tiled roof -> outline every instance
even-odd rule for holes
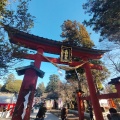
[[[61,48],[62,44],[63,46],[72,47],[76,52],[80,52],[78,51],[85,53],[89,53],[94,55],[97,54],[104,54],[104,53],[108,51],[106,50],[104,50],[90,49],[82,47],[75,46],[71,45],[69,45],[60,41],[50,39],[37,36],[35,36],[35,35],[23,32],[11,27],[7,26],[5,26],[5,30],[8,32],[10,39],[10,41],[14,43],[13,36],[15,37],[19,37],[18,38],[27,40],[29,42],[33,42],[40,45],[46,45],[50,47],[54,47],[58,46],[56,47]],[[48,52],[49,54],[49,51],[45,51]],[[32,47],[31,49],[33,49]]]

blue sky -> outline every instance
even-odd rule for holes
[[[37,35],[38,36],[55,40],[62,40],[61,36],[60,38],[61,30],[61,26],[65,20],[69,20],[68,19],[73,21],[76,20],[76,21],[81,23],[85,20],[90,18],[87,13],[86,15],[85,12],[82,7],[82,4],[85,3],[86,0],[32,0],[29,5],[29,11],[32,15],[36,17],[35,21],[35,25],[31,32],[31,34]],[[46,86],[49,81],[49,76],[52,74],[58,74],[61,80],[64,81],[64,70],[63,72],[63,76],[60,76],[58,72],[58,68],[54,67],[51,63],[46,63],[42,62],[41,67],[40,69],[44,71],[45,73],[45,75],[43,79],[39,78],[38,81],[38,83],[43,82]],[[91,38],[94,42],[96,46],[99,46],[98,39],[99,41],[99,35],[92,31],[92,28],[87,27],[88,34],[89,33],[91,33]],[[22,66],[25,66],[30,64],[30,61],[26,61],[26,59],[22,64]],[[17,76],[16,72],[13,70],[14,75],[15,73],[16,79],[23,79],[23,76]],[[14,67],[21,67],[21,62],[19,65],[19,63]],[[47,54],[47,55],[52,57],[56,57],[57,56]]]
[[[55,40],[62,40],[61,36],[60,38],[61,31],[61,27],[60,27],[63,23],[64,21],[69,19],[73,21],[76,20],[76,21],[81,23],[85,20],[90,18],[85,12],[82,7],[82,5],[86,0],[52,0],[32,0],[30,4],[30,13],[35,16],[36,16],[35,24],[35,28],[32,31],[33,34],[44,37]],[[96,34],[91,30],[93,29],[87,28],[88,32],[91,33],[92,33],[91,38],[97,45],[98,43],[98,38]]]

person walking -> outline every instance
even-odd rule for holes
[[[120,120],[120,114],[116,112],[118,111],[114,108],[110,108],[109,111],[110,114],[107,115],[108,120]]]
[[[45,114],[47,110],[46,106],[45,108],[45,103],[41,103],[40,106],[39,110],[36,116],[36,120],[37,120],[38,117],[39,119],[40,120],[44,120]]]
[[[64,105],[61,111],[61,118],[62,120],[66,120],[67,118],[68,110],[66,105]]]

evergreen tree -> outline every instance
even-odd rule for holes
[[[37,87],[37,91],[36,95],[40,96],[41,95],[45,92],[45,87],[43,82],[41,83],[39,83]]]
[[[20,89],[22,82],[22,80],[16,80],[13,74],[10,74],[10,76],[9,74],[7,78],[5,78],[5,84],[2,86],[1,91],[4,92],[12,92],[13,93],[17,92],[18,93]]]
[[[52,74],[54,75],[50,75],[49,80],[50,80],[46,88],[46,91],[49,92],[53,92],[58,89],[58,87],[60,80],[58,75]]]
[[[6,88],[5,86],[6,91],[14,93],[18,93],[20,89],[22,82],[22,80],[15,80],[13,81],[12,81],[6,84]]]
[[[0,75],[4,75],[2,74],[7,73],[7,67],[8,67],[12,64],[17,60],[21,60],[23,54],[27,52],[27,49],[24,48],[20,45],[16,45],[9,43],[9,40],[8,35],[4,28],[7,26],[13,27],[17,29],[25,32],[29,32],[29,31],[34,25],[34,16],[31,15],[28,11],[28,4],[30,0],[22,0],[24,1],[18,0],[13,2],[12,0],[10,4],[7,4],[7,0],[3,0],[1,1],[0,2],[0,72],[1,70]],[[13,9],[9,9],[9,5],[14,4],[16,3],[17,6]]]
[[[91,14],[91,19],[87,21],[85,19],[84,24],[91,27],[92,26],[94,31],[98,32],[99,30],[101,37],[100,41],[103,40],[108,39],[110,41],[120,44],[120,36],[119,38],[120,34],[120,0],[87,0],[87,1],[83,6],[83,7],[86,11],[87,14],[88,12],[90,16]]]
[[[62,42],[66,42],[67,44],[71,44],[75,46],[79,46],[84,47],[91,48],[95,45],[94,44],[90,38],[90,37],[84,26],[79,23],[75,21],[67,20],[66,22],[65,20],[61,27],[62,28],[62,32],[61,37],[66,39]]]

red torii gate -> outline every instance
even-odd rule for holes
[[[26,55],[25,59],[29,59],[34,60],[34,65],[35,69],[34,69],[30,67],[28,69],[24,70],[25,73],[21,88],[19,94],[15,109],[12,118],[12,120],[29,120],[30,118],[30,114],[35,91],[36,87],[36,84],[38,76],[36,72],[36,68],[39,69],[42,61],[46,62],[50,62],[42,56],[44,52],[46,53],[50,53],[60,55],[61,51],[61,46],[73,47],[72,48],[72,56],[75,57],[81,58],[86,63],[82,66],[85,70],[88,84],[90,93],[90,98],[92,103],[95,116],[97,120],[103,120],[102,112],[100,106],[93,80],[93,79],[90,68],[91,69],[102,69],[102,67],[98,65],[94,65],[89,63],[89,59],[100,59],[102,56],[106,51],[100,50],[90,49],[79,47],[74,46],[63,43],[63,42],[51,40],[49,39],[36,36],[20,31],[17,30],[8,26],[4,26],[4,27],[8,33],[10,42],[15,44],[19,44],[23,45],[28,48],[34,50],[38,51],[37,52],[36,54],[32,54]],[[50,61],[55,63],[62,64],[67,64],[70,66],[74,66],[82,64],[79,62],[75,62],[69,63],[65,62],[61,62],[60,59],[47,57]],[[28,101],[26,110],[25,115],[23,115],[25,96],[28,95]],[[79,112],[79,120],[82,120],[81,113],[79,106],[78,108]],[[23,119],[22,116],[24,116]],[[78,102],[80,105],[79,101]]]
[[[107,84],[110,84],[115,85],[115,89],[118,91],[115,93],[104,94],[98,95],[100,94],[97,95],[98,99],[109,99],[109,102],[112,104],[111,102],[114,102],[110,100],[116,98],[120,98],[120,91],[119,93],[120,89],[120,77],[118,77],[116,78],[111,79],[111,81]],[[87,97],[81,97],[82,100],[90,100],[91,99],[90,96],[85,96]],[[113,107],[113,106],[112,105],[112,107]]]

